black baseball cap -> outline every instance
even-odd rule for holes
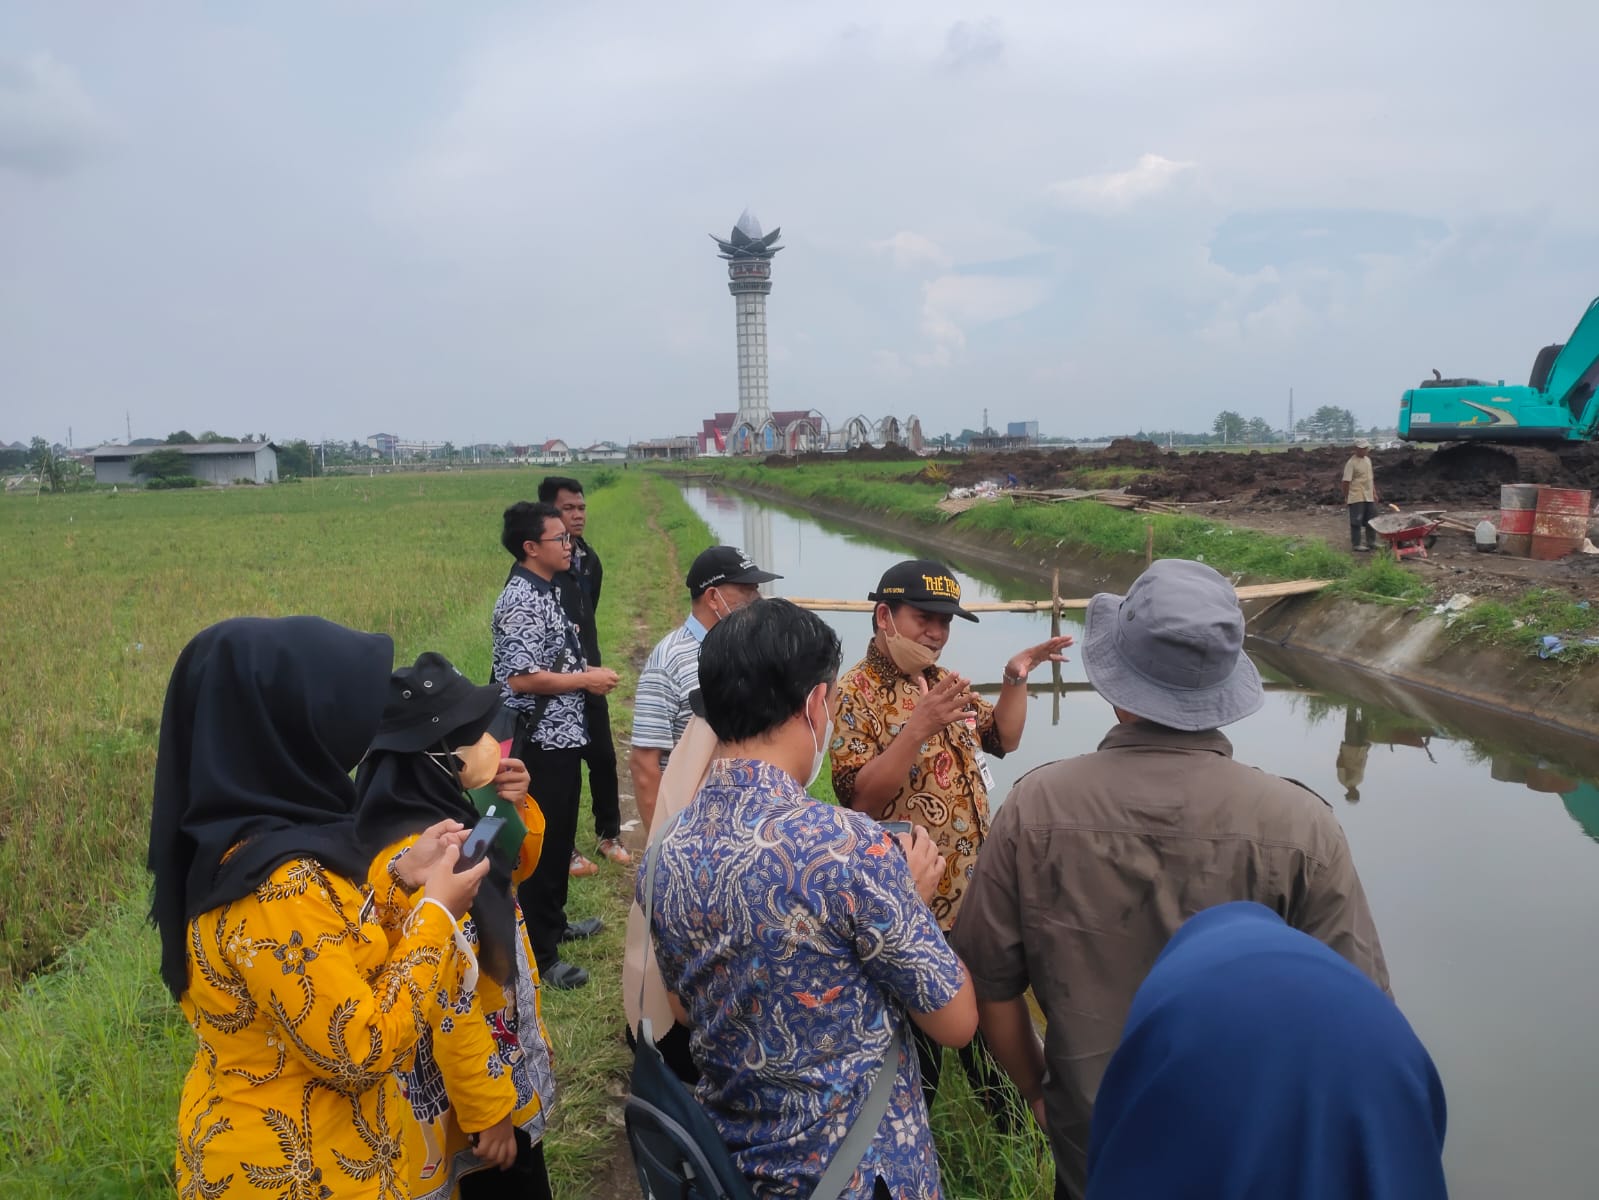
[[[692,597],[698,597],[711,587],[723,584],[763,584],[783,577],[761,569],[741,549],[723,545],[710,547],[699,554],[688,571],[685,582]]]
[[[867,596],[873,602],[893,604],[903,603],[922,611],[957,616],[976,623],[978,618],[960,606],[961,588],[953,573],[944,565],[933,560],[908,560],[894,565],[884,573],[876,590]]]

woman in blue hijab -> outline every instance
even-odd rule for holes
[[[1441,1161],[1446,1113],[1443,1089],[1431,1059],[1397,1007],[1355,967],[1317,940],[1288,927],[1274,912],[1258,904],[1238,901],[1207,910],[1191,918],[1168,943],[1137,994],[1094,1105],[1089,1163],[1088,1200],[1281,1200],[1433,1200],[1447,1196]]]

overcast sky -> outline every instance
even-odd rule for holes
[[[437,440],[627,439],[695,430],[701,417],[736,406],[733,302],[709,232],[725,236],[745,205],[784,234],[769,305],[773,407],[921,417],[928,433],[1030,418],[1056,434],[1207,425],[1222,407],[1282,424],[1290,385],[1300,414],[1327,402],[1387,424],[1401,392],[1431,370],[1524,383],[1538,346],[1564,338],[1599,287],[1599,142],[1590,125],[1599,4],[1232,1],[1130,4],[830,2],[552,4],[349,2],[220,5],[12,0],[0,5],[0,439],[105,440],[185,429],[351,439],[381,430]]]

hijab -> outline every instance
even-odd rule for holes
[[[1447,1194],[1441,1159],[1446,1119],[1445,1095],[1432,1061],[1398,1008],[1352,964],[1261,905],[1238,901],[1205,911],[1188,920],[1167,945],[1134,999],[1119,1048],[1111,1059],[1095,1102],[1088,1170],[1088,1200],[1177,1200],[1222,1197],[1232,1200],[1442,1200]]]
[[[443,763],[423,752],[373,750],[361,764],[355,779],[358,835],[371,858],[396,841],[422,831],[442,819],[454,819],[471,828],[481,819],[471,799],[463,793],[452,749],[462,743],[464,738],[445,736],[432,752],[443,756]],[[489,874],[470,908],[479,939],[479,958],[483,969],[492,977],[509,985],[516,967],[516,913],[511,874],[515,865],[497,845],[491,845]],[[482,735],[482,726],[474,726],[475,737]]]
[[[190,919],[249,894],[283,862],[307,856],[335,873],[363,880],[370,861],[355,833],[355,790],[349,776],[377,728],[394,652],[388,636],[358,632],[315,617],[229,619],[201,631],[180,654],[168,684],[159,739],[147,864],[154,877],[150,918],[162,939],[161,976],[175,998],[188,987],[185,928]]]

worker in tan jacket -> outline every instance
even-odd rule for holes
[[[1342,476],[1342,491],[1348,511],[1352,551],[1369,552],[1375,549],[1376,536],[1369,523],[1377,514],[1378,494],[1370,454],[1370,442],[1362,438],[1354,440],[1352,456],[1345,463]]]

